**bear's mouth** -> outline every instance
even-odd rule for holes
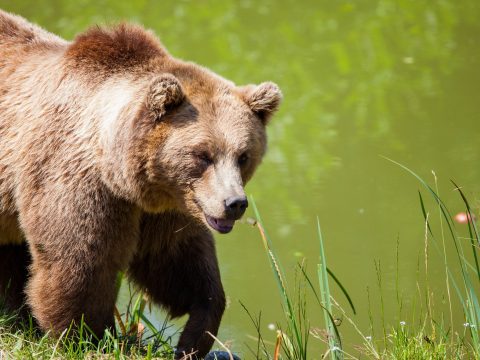
[[[232,230],[235,223],[235,220],[231,220],[215,218],[205,214],[205,219],[206,217],[207,222],[212,228],[220,233],[224,234],[228,233]]]

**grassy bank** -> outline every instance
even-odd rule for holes
[[[480,238],[474,214],[468,201],[460,187],[452,183],[465,210],[466,225],[468,229],[468,238],[460,236],[451,213],[438,194],[436,178],[433,188],[411,170],[396,162],[419,181],[423,190],[419,194],[419,207],[424,218],[425,232],[423,258],[419,259],[416,282],[417,294],[411,294],[413,306],[406,308],[404,299],[398,288],[399,257],[397,241],[397,277],[396,284],[397,318],[408,319],[391,325],[385,322],[384,296],[381,262],[375,261],[377,289],[380,295],[380,306],[362,315],[370,318],[369,329],[361,329],[355,319],[356,310],[347,290],[328,267],[321,230],[318,223],[319,261],[315,278],[310,278],[303,265],[299,265],[297,280],[293,289],[288,288],[286,278],[269,236],[263,226],[256,208],[258,222],[253,222],[259,229],[274,276],[277,282],[285,316],[278,329],[275,346],[267,346],[257,320],[252,316],[258,335],[258,348],[251,353],[257,358],[278,359],[375,359],[480,359],[479,323],[480,317],[479,295],[480,291]],[[433,291],[429,281],[432,270],[431,259],[435,255],[443,264],[441,271],[445,277],[445,289]],[[308,318],[306,287],[311,292],[316,303],[308,306],[319,306],[324,315],[324,322],[320,327],[312,325],[317,320]],[[348,325],[358,334],[359,342],[344,347],[339,323]],[[339,287],[343,301],[337,301],[331,294],[331,287]],[[452,308],[462,307],[463,318],[454,318]],[[436,308],[436,301],[444,302],[448,310],[444,312]],[[425,194],[435,206],[430,212],[426,205]],[[455,253],[447,254],[449,243],[454,245]],[[373,322],[374,314],[381,317],[380,323]],[[435,227],[430,220],[432,216],[438,216]],[[370,303],[371,294],[367,287],[366,295]]]
[[[20,323],[15,315],[4,313],[0,315],[0,360],[15,359],[87,359],[91,360],[98,359],[163,359],[168,360],[173,359],[173,349],[170,338],[164,333],[167,328],[166,322],[161,329],[157,329],[148,319],[145,315],[145,309],[147,301],[142,293],[135,293],[130,295],[130,300],[124,313],[120,313],[116,307],[115,314],[117,329],[117,334],[106,331],[102,339],[96,338],[83,321],[75,332],[72,328],[66,330],[57,338],[40,332],[34,325],[31,319]],[[120,275],[119,282],[122,280]]]

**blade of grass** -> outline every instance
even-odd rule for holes
[[[460,187],[452,180],[451,181],[456,188],[459,193],[466,207],[467,215],[467,220],[469,232],[470,233],[471,245],[476,267],[476,271],[479,281],[480,279],[480,269],[479,262],[472,232],[472,227],[476,237],[478,245],[480,245],[478,232],[471,209],[469,203]]]
[[[257,340],[257,349],[256,353],[252,351],[252,352],[256,358],[259,358],[260,350],[260,346],[262,346],[262,350],[267,359],[271,359],[267,351],[267,348],[263,338],[261,334],[261,311],[259,314],[258,320],[255,319],[250,312],[246,306],[240,301],[240,305],[241,305],[246,312],[252,322],[253,323],[258,335]]]
[[[329,268],[328,267],[326,268],[327,272],[339,287],[346,298],[354,314],[356,314],[356,310],[352,300],[346,289],[339,280]]]
[[[298,348],[294,347],[295,350],[299,352],[298,355],[300,359],[306,359],[306,349],[303,348],[303,341],[300,329],[294,314],[293,306],[288,295],[284,276],[276,257],[272,249],[271,242],[262,224],[262,221],[254,200],[252,196],[252,203],[257,221],[256,225],[259,230],[275,277],[282,297],[284,308],[284,312],[287,318],[287,320],[292,329]]]
[[[421,208],[423,216],[428,228],[429,233],[433,236],[433,232],[432,231],[429,223],[427,214],[425,208],[425,207],[422,196],[420,191],[418,191]]]
[[[356,315],[356,310],[352,300],[346,289],[330,269],[327,266],[327,272],[339,287],[346,298],[354,314]],[[307,281],[315,297],[319,303],[321,303],[319,299],[318,295],[314,286],[305,270],[300,265],[299,267],[302,272],[304,277]]]
[[[320,307],[325,311],[327,311],[330,321],[330,322],[334,324],[335,334],[340,340],[340,335],[336,324],[335,323],[335,319],[333,318],[333,314],[323,305],[321,300],[318,295],[312,282],[310,278],[303,268],[300,267],[304,276],[314,295]]]
[[[328,282],[328,277],[325,252],[324,249],[323,238],[320,225],[320,222],[317,216],[317,232],[320,248],[320,263],[318,266],[318,275],[320,287],[320,291],[323,307],[324,305],[324,313],[325,323],[329,332],[328,341],[332,359],[342,359],[343,357],[342,352],[336,351],[336,347],[341,349],[341,341],[338,335],[338,331],[331,315],[332,311],[332,307],[330,299],[330,290]]]

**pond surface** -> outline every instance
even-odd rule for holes
[[[155,31],[172,54],[204,65],[239,84],[273,80],[283,89],[285,99],[280,111],[269,127],[269,152],[246,192],[254,197],[286,272],[292,275],[296,265],[305,257],[312,277],[318,261],[317,215],[321,222],[329,266],[349,291],[358,311],[354,319],[362,330],[369,334],[369,309],[377,325],[380,318],[377,278],[374,260],[380,263],[386,323],[396,325],[401,319],[396,298],[396,251],[399,243],[398,286],[407,306],[414,302],[419,267],[423,270],[424,222],[417,194],[420,184],[410,175],[381,156],[386,156],[407,165],[433,184],[432,169],[438,178],[440,192],[454,213],[464,211],[450,178],[461,185],[477,211],[480,204],[480,144],[480,2],[446,0],[434,2],[395,1],[240,1],[96,1],[0,1],[0,7],[19,14],[68,39],[91,24],[127,20],[140,23]],[[255,347],[255,330],[240,301],[255,315],[262,311],[262,328],[266,340],[274,341],[276,333],[268,329],[269,324],[284,323],[279,296],[258,231],[245,223],[238,225],[231,235],[217,236],[218,255],[229,303],[218,338],[232,343],[234,350],[246,355],[247,345]],[[445,306],[445,278],[438,255],[431,253],[430,285],[436,294],[438,314]],[[323,326],[323,316],[312,301],[310,320],[312,326]],[[359,340],[346,324],[340,328],[348,347]],[[461,326],[464,320],[459,307],[454,304],[454,326]],[[164,314],[155,311],[155,316],[160,322]],[[335,292],[336,298],[346,305],[340,293]],[[432,217],[439,218],[435,208],[431,207]],[[370,290],[370,306],[366,290]],[[293,276],[288,280],[293,288]]]

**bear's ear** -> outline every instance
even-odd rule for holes
[[[167,111],[181,104],[184,99],[184,93],[178,79],[171,74],[166,73],[159,76],[152,80],[148,89],[148,93],[146,99],[146,104],[147,110],[152,112],[156,119],[160,119]]]
[[[253,85],[248,85],[240,88],[242,98],[251,109],[261,120],[265,125],[268,121],[278,108],[283,98],[282,93],[278,86],[272,82],[264,82],[257,86]]]

